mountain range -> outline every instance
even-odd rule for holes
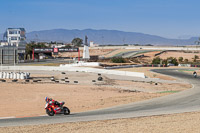
[[[28,42],[32,41],[43,42],[48,42],[53,41],[69,43],[75,38],[78,37],[84,40],[86,34],[88,36],[88,40],[101,45],[105,45],[112,44],[110,45],[130,44],[139,44],[146,45],[144,44],[161,45],[180,45],[178,46],[187,45],[194,45],[194,42],[198,40],[198,37],[193,37],[189,39],[170,39],[154,35],[147,34],[135,32],[127,32],[115,30],[99,30],[89,29],[81,30],[73,29],[75,30],[59,29],[54,29],[50,30],[33,31],[26,34]],[[3,34],[0,34],[1,38]]]

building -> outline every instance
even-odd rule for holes
[[[19,55],[15,57],[18,57],[18,60],[23,61],[25,56],[26,42],[26,35],[25,37],[26,32],[24,28],[8,28],[4,34],[3,36],[3,40],[0,41],[0,46],[4,46],[5,47],[0,49],[8,49],[10,48],[8,47],[12,47],[10,49],[14,48],[15,49],[17,49],[17,53],[15,54]],[[6,56],[5,55],[5,54],[1,53],[3,59],[4,57],[5,56],[6,59],[8,57]],[[6,61],[4,58],[4,62],[8,62],[8,63],[11,61]],[[7,48],[5,48],[6,46]],[[5,50],[3,50],[5,51],[7,51]],[[7,50],[8,51],[10,50]]]
[[[21,47],[20,46],[20,45],[24,45],[26,39],[25,32],[26,32],[24,28],[8,28],[4,34],[4,40],[7,40],[8,44],[8,45],[13,46]]]
[[[0,46],[0,64],[17,64],[18,62],[18,51],[16,46]]]
[[[0,46],[8,46],[8,42],[4,40],[0,40]]]
[[[98,47],[99,45],[98,44],[94,44],[94,42],[92,41],[90,41],[90,47]]]

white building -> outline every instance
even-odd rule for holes
[[[26,39],[25,32],[26,32],[24,28],[8,28],[4,34],[4,40],[7,40],[8,44],[8,45],[13,46],[21,47],[25,47],[26,43],[25,41]]]
[[[8,46],[8,42],[6,41],[0,40],[0,46]]]
[[[94,42],[92,41],[90,41],[90,47],[98,47],[99,45],[98,44],[94,44]]]

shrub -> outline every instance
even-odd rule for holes
[[[177,59],[173,57],[168,57],[170,58],[167,58],[168,63],[174,64],[176,67],[178,64],[178,63]]]
[[[152,60],[152,64],[160,64],[161,60],[161,58],[159,57],[157,57]]]
[[[183,57],[179,57],[178,60],[179,62],[183,62]]]
[[[115,57],[110,60],[114,63],[125,63],[126,62],[124,58],[120,57]]]
[[[184,62],[187,63],[188,63],[189,60],[188,59],[184,59]]]

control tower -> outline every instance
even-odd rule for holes
[[[88,60],[90,59],[89,50],[88,43],[87,39],[88,41],[88,37],[86,35],[85,37],[85,41],[83,53],[83,59]]]

